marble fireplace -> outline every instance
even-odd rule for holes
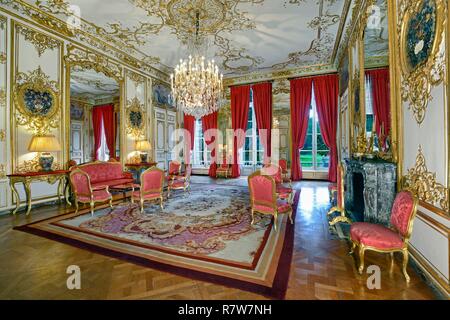
[[[344,180],[345,190],[345,204],[346,210],[351,212],[354,219],[360,221],[379,223],[388,226],[389,224],[391,208],[396,194],[396,165],[389,162],[377,160],[367,160],[345,159],[345,176]]]

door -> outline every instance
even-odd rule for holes
[[[78,165],[79,164],[83,163],[84,156],[83,147],[83,123],[80,121],[71,121],[71,133],[70,154],[70,158],[76,161]]]
[[[172,159],[172,151],[175,146],[175,141],[173,135],[174,132],[176,128],[176,112],[171,111],[167,111],[167,122],[166,126],[167,130],[166,135],[166,158],[167,166],[168,168],[168,164]]]
[[[155,152],[155,161],[160,169],[164,170],[168,168],[167,163],[167,145],[166,147],[167,136],[166,138],[167,132],[166,111],[163,109],[155,108],[155,115],[154,136],[155,142],[154,140]]]

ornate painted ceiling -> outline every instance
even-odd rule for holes
[[[225,77],[230,77],[255,72],[272,72],[308,66],[332,64],[336,41],[340,40],[341,22],[346,17],[345,4],[348,0],[162,0],[50,0],[46,1],[34,0],[25,0],[30,4],[63,20],[67,20],[73,12],[73,5],[79,6],[82,20],[80,28],[91,33],[95,33],[98,37],[139,58],[143,61],[164,72],[170,72],[179,60],[187,56],[186,41],[195,29],[195,16],[198,11],[200,18],[199,33],[209,39],[210,45],[207,57],[216,59]]]
[[[71,96],[80,99],[90,99],[97,100],[119,96],[119,84],[114,79],[107,77],[102,73],[98,73],[93,70],[82,70],[78,68],[72,68],[70,78],[70,88]]]

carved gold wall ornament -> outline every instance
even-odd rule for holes
[[[23,35],[26,41],[28,41],[33,44],[38,53],[38,56],[41,57],[44,52],[48,49],[53,50],[60,47],[61,42],[48,36],[44,34],[31,29],[25,27],[21,25],[17,25],[16,29],[19,33]]]
[[[6,179],[6,165],[4,164],[0,164],[0,180],[2,179]]]
[[[51,128],[57,128],[59,124],[60,103],[59,86],[57,82],[50,79],[42,70],[40,66],[35,70],[25,73],[18,73],[16,77],[16,83],[13,89],[16,108],[16,122],[20,125],[26,126],[31,131],[35,134],[45,134],[49,132]]]
[[[136,87],[144,83],[145,79],[146,78],[137,73],[133,72],[129,71],[131,72],[126,73],[128,74],[128,78],[133,82]]]
[[[65,62],[68,63],[72,66],[79,66],[82,70],[91,69],[104,74],[109,77],[113,78],[119,82],[123,81],[122,71],[122,67],[119,65],[111,61],[105,56],[97,54],[86,49],[79,48],[69,44],[67,47],[67,54],[64,58]]]
[[[144,106],[136,96],[131,100],[127,100],[126,115],[126,132],[131,135],[137,140],[145,135],[145,130],[146,114],[144,110]]]
[[[6,105],[6,90],[2,88],[0,88],[0,107],[5,107]]]
[[[448,212],[449,208],[449,189],[436,181],[436,173],[429,172],[426,165],[426,160],[422,150],[422,146],[419,146],[418,153],[416,160],[415,166],[407,171],[407,173],[403,178],[403,186],[414,192],[419,199],[430,204],[439,206],[439,207]]]
[[[431,93],[432,87],[441,83],[445,77],[445,53],[443,37],[445,17],[447,8],[444,0],[425,0],[410,2],[412,1],[401,0],[399,7],[399,22],[397,27],[400,52],[401,69],[402,73],[401,92],[402,99],[409,102],[409,109],[411,109],[418,124],[420,124],[424,121],[428,104],[432,98]]]
[[[7,55],[6,52],[0,52],[0,64],[6,64],[7,59]]]
[[[4,129],[0,129],[0,142],[4,142],[6,139],[6,130]]]

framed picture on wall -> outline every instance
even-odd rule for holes
[[[174,109],[175,107],[170,87],[164,83],[158,82],[153,85],[153,102],[155,106],[159,107],[172,108]]]

